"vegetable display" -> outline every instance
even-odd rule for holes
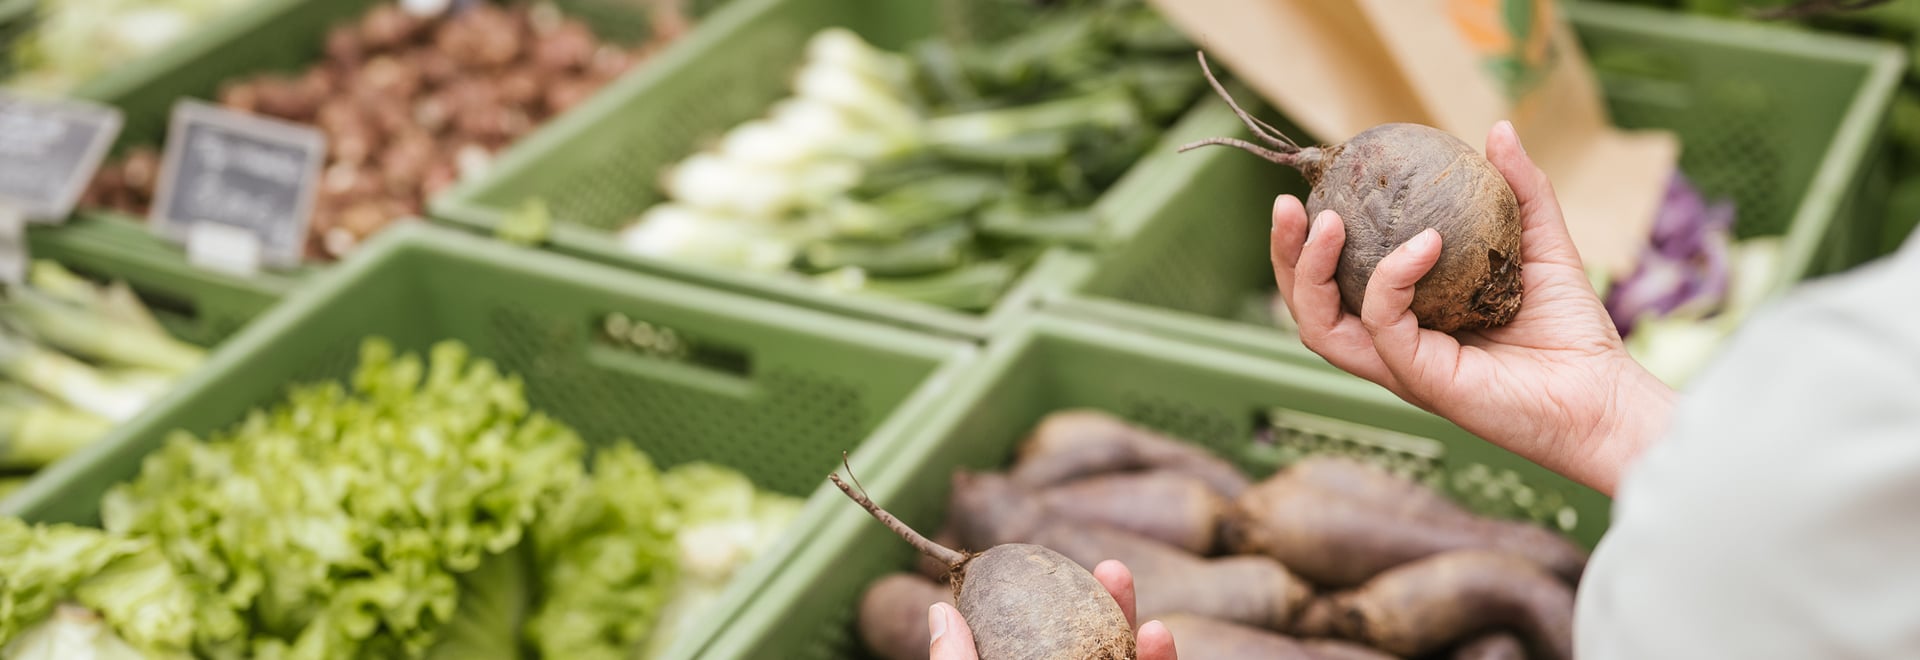
[[[530,408],[521,381],[451,341],[434,345],[427,357],[398,353],[382,339],[368,339],[350,379],[293,387],[283,401],[203,439],[181,431],[144,459],[139,476],[110,490],[100,505],[104,530],[3,522],[0,544],[28,544],[7,556],[40,560],[43,571],[8,572],[0,602],[29,601],[0,609],[0,645],[33,646],[40,626],[75,626],[64,613],[78,607],[104,623],[103,630],[149,657],[197,657],[590,658],[652,657],[649,646],[701,612],[702,596],[763,550],[799,510],[795,498],[763,492],[732,469],[692,462],[662,471],[643,452],[624,442],[608,443],[587,460],[588,444],[570,428]]]
[[[426,199],[485,169],[493,155],[545,122],[576,105],[670,40],[666,21],[657,24],[660,35],[636,50],[601,42],[582,21],[565,17],[550,3],[503,6],[481,2],[446,16],[424,18],[381,2],[355,22],[337,26],[327,33],[324,60],[297,75],[267,74],[224,84],[218,102],[229,108],[317,126],[328,138],[326,164],[310,227],[307,255],[311,260],[342,257],[389,222],[422,213]],[[144,216],[154,197],[160,158],[155,148],[137,148],[99,171],[82,204]]]
[[[906,53],[883,52],[842,27],[824,30],[812,37],[792,78],[791,96],[775,104],[764,117],[738,125],[664,172],[658,183],[667,201],[648,209],[619,234],[624,247],[636,254],[757,273],[796,274],[830,290],[867,292],[962,310],[988,308],[1043,246],[1097,242],[1103,223],[1092,208],[1094,201],[1149,149],[1170,122],[1200,97],[1200,77],[1178,63],[1187,41],[1138,0],[1087,0],[1058,6],[1020,33],[989,43],[922,42]]]
[[[36,25],[11,45],[9,56],[13,76],[6,81],[11,88],[46,94],[63,94],[96,77],[158,53],[181,40],[197,26],[252,4],[253,0],[42,0],[36,4]]]
[[[1093,410],[1064,410],[1045,417],[1019,447],[1007,474],[956,470],[942,532],[955,548],[1041,547],[1068,560],[1076,576],[1111,558],[1124,562],[1134,575],[1138,620],[1161,619],[1172,631],[1179,654],[1208,658],[1374,659],[1391,657],[1570,658],[1575,583],[1586,560],[1585,550],[1543,527],[1475,514],[1433,488],[1360,461],[1331,455],[1301,458],[1266,479],[1238,489],[1215,514],[1198,508],[1199,524],[1218,525],[1221,544],[1197,552],[1148,536],[1168,512],[1195,509],[1153,497],[1131,497],[1107,486],[1120,480],[1184,481],[1217,497],[1204,478],[1150,461],[1116,461],[1060,479],[1025,481],[1016,476],[1032,464],[1075,448],[1162,447],[1205,453],[1199,448]],[[944,576],[901,571],[874,580],[862,596],[857,626],[869,652],[886,659],[927,658],[925,611],[934,603],[981,588],[971,573],[953,572],[949,593],[935,587]],[[1020,632],[1028,648],[1061,643],[1082,620],[1057,604]],[[991,586],[1000,600],[1053,598],[1059,587],[1030,579]],[[1105,507],[1061,506],[1062,493],[1084,495],[1090,492],[1129,502]],[[1000,620],[968,616],[977,639]],[[1134,520],[1115,519],[1129,507],[1138,511]],[[950,562],[972,556],[956,549]],[[903,527],[877,511],[890,526]]]
[[[0,475],[18,475],[44,467],[105,436],[114,426],[137,415],[204,359],[204,350],[172,338],[124,282],[100,286],[72,274],[57,263],[43,260],[32,263],[26,285],[10,287],[0,299]]]
[[[1368,128],[1342,144],[1306,148],[1242,110],[1208,70],[1206,75],[1216,92],[1232,106],[1246,126],[1265,146],[1233,138],[1211,138],[1183,146],[1182,151],[1212,145],[1231,146],[1299,171],[1313,189],[1305,203],[1310,218],[1330,209],[1339,214],[1347,235],[1334,276],[1345,309],[1358,315],[1375,265],[1400,246],[1430,228],[1438,233],[1443,245],[1436,264],[1419,281],[1410,307],[1422,327],[1447,332],[1488,328],[1506,324],[1518,313],[1521,301],[1520,223],[1517,199],[1501,174],[1471,146],[1444,131],[1419,124],[1391,123]]]

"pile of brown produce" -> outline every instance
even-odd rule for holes
[[[421,18],[383,2],[356,21],[334,27],[327,35],[324,60],[298,75],[270,74],[226,83],[218,100],[226,107],[318,126],[327,136],[329,153],[310,228],[307,257],[321,260],[340,257],[390,221],[421,213],[426,200],[486,166],[493,154],[547,120],[576,105],[685,29],[682,21],[656,21],[656,37],[637,50],[604,43],[582,22],[561,16],[550,4],[501,6],[482,3],[445,18]],[[82,205],[144,215],[152,200],[161,157],[153,148],[137,148],[99,172]]]
[[[1134,573],[1139,621],[1159,619],[1169,628],[1182,658],[1284,658],[1326,660],[1381,658],[1570,659],[1574,591],[1587,551],[1557,533],[1528,523],[1487,518],[1467,511],[1435,490],[1352,459],[1324,457],[1304,459],[1255,484],[1211,452],[1094,411],[1073,409],[1046,417],[1024,442],[1007,473],[955,472],[946,522],[933,540],[954,548],[978,549],[1022,542],[1045,547],[1088,569],[1109,558],[1123,561]],[[927,658],[926,610],[936,601],[955,602],[944,582],[949,567],[928,562],[915,571],[887,575],[869,586],[859,607],[859,634],[873,654],[888,659]]]

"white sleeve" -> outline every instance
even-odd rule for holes
[[[1613,525],[1594,554],[1580,586],[1576,624],[1578,657],[1593,660],[1657,658],[1920,658],[1920,294],[1920,239],[1900,256],[1804,287],[1746,326],[1681,401],[1671,431],[1626,474],[1615,498]]]

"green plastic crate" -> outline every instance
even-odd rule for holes
[[[52,260],[96,281],[123,280],[145,301],[164,326],[178,338],[204,346],[211,346],[238,331],[243,325],[293,289],[296,279],[266,272],[246,279],[194,268],[187,264],[183,255],[136,221],[110,216],[83,216],[60,226],[36,225],[30,229],[28,249],[33,258]]]
[[[579,430],[592,443],[630,437],[664,467],[704,459],[739,469],[761,486],[796,496],[814,495],[797,520],[762,560],[745,567],[713,610],[708,628],[681,639],[671,657],[689,657],[780,563],[841,511],[842,499],[822,480],[848,450],[859,463],[885,462],[896,447],[867,440],[911,425],[944,397],[945,384],[976,352],[971,345],[651,278],[418,223],[382,233],[363,253],[277,306],[218,349],[206,365],[169,396],[106,441],[58,465],[0,506],[0,513],[40,521],[97,522],[97,501],[110,486],[136,475],[142,458],[176,428],[203,434],[239,421],[249,408],[277,402],[289,384],[348,376],[364,337],[384,335],[402,349],[423,350],[437,340],[456,339],[525,380],[532,405]],[[734,358],[724,370],[693,361],[650,356],[594,340],[609,314],[621,314]]]
[[[183,96],[213,101],[223,83],[246,76],[273,71],[296,72],[322,57],[326,32],[335,24],[356,19],[370,7],[394,0],[259,0],[197,28],[191,35],[151,56],[116,69],[80,86],[73,95],[121,108],[126,122],[114,149],[117,153],[132,145],[158,145],[164,141],[172,106]],[[311,265],[244,278],[197,269],[185,259],[183,248],[167,241],[134,239],[118,243],[110,250],[116,257],[137,262],[142,275],[174,289],[172,297],[219,298],[228,289],[262,289],[282,293],[321,268]],[[558,0],[564,12],[576,11],[605,38],[629,42],[641,38],[641,24],[632,18],[639,10],[623,0]],[[115,212],[83,209],[77,214],[83,219],[111,225],[144,227],[144,220]],[[72,244],[97,236],[96,232],[75,232]],[[0,0],[0,14],[9,5]]]
[[[973,369],[948,393],[948,403],[927,416],[897,444],[908,449],[885,462],[854,459],[850,464],[876,503],[928,534],[944,519],[952,470],[960,468],[999,470],[1010,463],[1015,446],[1047,413],[1076,408],[1101,409],[1213,449],[1259,477],[1275,470],[1277,447],[1323,447],[1334,443],[1369,448],[1379,457],[1470,478],[1484,471],[1495,478],[1475,481],[1490,484],[1525,485],[1539,499],[1561,498],[1575,537],[1591,547],[1608,524],[1609,500],[1487,443],[1360,382],[1322,371],[1046,315],[1025,321],[989,346]],[[853,628],[859,598],[868,583],[886,573],[912,569],[915,551],[846,498],[812,544],[791,559],[778,576],[701,656],[714,659],[777,658],[800,660],[867,657]],[[1257,440],[1263,427],[1272,429],[1271,442]]]
[[[1887,184],[1884,144],[1887,108],[1905,67],[1905,54],[1888,43],[1596,3],[1578,3],[1570,8],[1574,26],[1597,70],[1613,116],[1622,126],[1671,129],[1682,139],[1681,169],[1710,196],[1729,196],[1738,204],[1738,236],[1785,235],[1785,265],[1776,293],[1803,279],[1845,269],[1879,253]],[[1273,198],[1280,193],[1306,194],[1303,179],[1284,168],[1229,150],[1186,153],[1204,175],[1182,182],[1137,238],[1094,263],[1084,260],[1067,267],[1079,277],[1066,295],[1044,301],[1054,311],[1286,359],[1321,363],[1295,339],[1272,328],[1238,320],[1249,300],[1275,287],[1265,243]]]
[[[682,159],[733,126],[763,114],[770,105],[788,94],[788,79],[806,41],[821,28],[844,25],[880,47],[899,48],[940,32],[957,39],[1004,30],[1020,15],[1020,2],[939,0],[868,2],[857,0],[738,0],[707,20],[693,36],[660,56],[648,70],[630,76],[504,154],[483,177],[467,181],[432,202],[430,216],[473,231],[490,232],[530,199],[543,199],[557,220],[549,238],[553,249],[599,262],[851,316],[954,336],[980,338],[1031,309],[1034,297],[1065,280],[1064,249],[1049,250],[986,314],[971,314],[933,305],[872,295],[837,294],[800,279],[744,273],[724,268],[638,256],[623,249],[612,233],[663,199],[655,185],[657,171]],[[1141,219],[1133,210],[1167,193],[1165,182],[1185,178],[1198,164],[1191,158],[1174,158],[1173,148],[1182,142],[1230,130],[1240,125],[1223,103],[1208,98],[1172,127],[1155,154],[1139,163],[1101,198],[1094,211],[1103,218],[1102,244],[1121,244],[1132,240]]]

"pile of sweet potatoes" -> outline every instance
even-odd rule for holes
[[[1209,659],[1260,658],[1571,658],[1574,587],[1587,558],[1585,550],[1557,533],[1528,523],[1492,519],[1468,512],[1435,490],[1357,461],[1338,458],[1302,459],[1261,482],[1251,482],[1238,468],[1206,450],[1093,411],[1071,409],[1044,418],[1020,446],[1013,466],[1006,473],[955,471],[947,520],[934,539],[951,548],[977,550],[1012,542],[1044,546],[1090,570],[1104,559],[1122,560],[1134,574],[1139,620],[1160,619],[1172,631],[1180,657]],[[928,657],[927,607],[953,596],[943,584],[949,567],[929,562],[917,571],[887,575],[868,586],[860,607],[858,629],[870,652],[887,659]]]

